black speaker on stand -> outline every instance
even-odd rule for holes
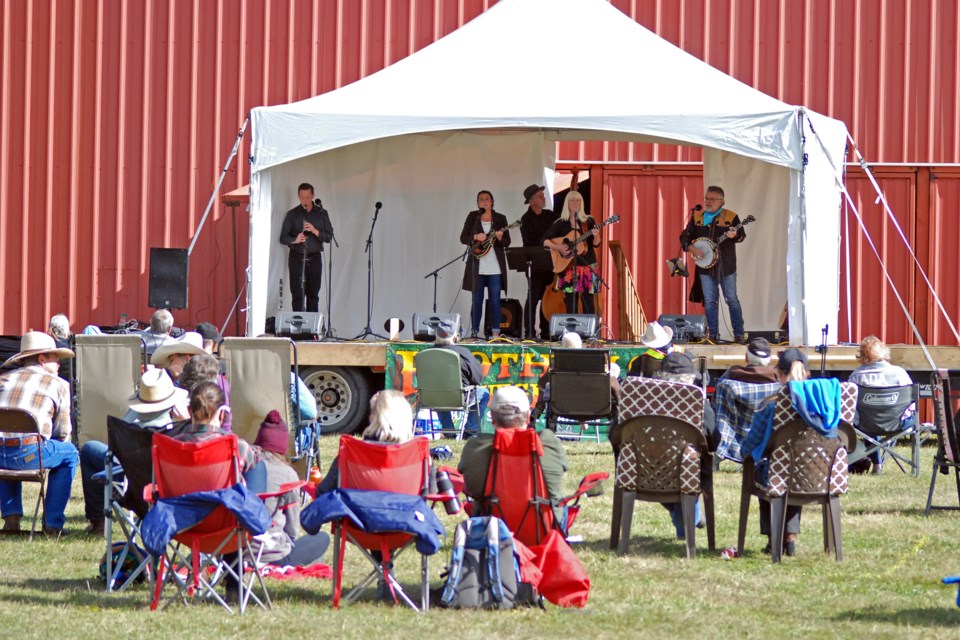
[[[707,335],[707,329],[706,316],[702,314],[661,314],[658,319],[658,323],[663,326],[668,326],[673,330],[674,334],[673,339],[674,343],[681,343],[700,342],[706,339]]]
[[[189,257],[187,249],[160,248],[150,248],[150,272],[148,306],[155,309],[184,309],[188,307],[188,291]]]

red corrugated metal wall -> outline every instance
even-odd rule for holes
[[[114,322],[120,314],[146,319],[150,247],[187,247],[246,112],[254,106],[290,102],[335,89],[374,72],[437,40],[488,8],[494,0],[145,0],[136,3],[119,0],[3,2],[0,14],[0,285],[3,293],[0,334],[44,326],[52,313],[67,312],[76,325]],[[792,2],[757,0],[616,0],[613,4],[661,36],[739,79],[777,97],[844,119],[867,157],[876,162],[947,163],[960,161],[960,60],[957,53],[960,16],[956,3],[939,0],[812,0]],[[216,205],[191,258],[190,309],[175,313],[178,324],[224,320],[235,299],[246,261],[246,214]],[[562,143],[560,160],[699,162],[699,149],[619,143]],[[956,184],[931,178],[914,214],[931,242],[927,259],[959,253],[936,242],[956,237],[934,231],[955,226],[945,211],[956,211]],[[245,142],[221,189],[229,191],[248,180]],[[642,293],[644,304],[656,307],[679,297],[667,280]],[[957,289],[957,268],[935,272],[941,286]],[[652,260],[643,236],[637,235],[635,260]],[[861,312],[857,327],[870,328],[874,315]],[[615,192],[629,177],[610,173]],[[895,320],[881,320],[881,329],[894,332]],[[691,99],[713,99],[692,88]],[[664,197],[661,207],[685,206]],[[683,185],[699,196],[702,185]],[[857,273],[876,273],[865,262]]]

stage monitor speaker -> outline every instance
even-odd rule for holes
[[[554,348],[550,350],[551,360],[550,366],[551,371],[585,373],[607,373],[609,366],[609,351],[605,349],[594,349],[590,348],[580,349]]]
[[[675,315],[660,315],[657,322],[663,326],[668,326],[674,331],[673,342],[678,343],[699,342],[706,339],[708,330],[706,320],[706,316],[702,314],[679,314]]]
[[[431,342],[435,340],[437,326],[443,321],[454,324],[455,334],[459,336],[460,324],[460,314],[456,313],[415,313],[412,320],[413,328],[414,340],[420,341]]]
[[[319,336],[323,329],[323,314],[318,312],[282,311],[276,314],[274,327],[276,336],[293,337],[304,337]]]
[[[189,258],[187,249],[157,248],[150,248],[150,272],[148,305],[152,308],[159,309],[185,309],[188,305],[188,284]]]
[[[523,314],[521,301],[514,299],[505,298],[501,300],[501,315],[500,332],[502,336],[510,336],[518,339],[522,337],[522,318]],[[491,302],[488,298],[486,301],[483,327],[486,336],[491,336],[490,317],[491,319]]]
[[[571,332],[577,333],[584,339],[592,339],[597,336],[599,329],[599,316],[591,314],[571,314],[555,313],[551,316],[549,327],[550,335],[553,340],[559,340],[564,333]]]
[[[750,330],[744,332],[744,341],[748,343],[750,339],[763,337],[768,340],[772,345],[786,344],[788,341],[788,335],[786,330]]]

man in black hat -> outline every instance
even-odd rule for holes
[[[532,184],[523,190],[524,202],[529,207],[521,218],[520,228],[524,247],[542,247],[545,233],[560,216],[553,211],[545,208],[545,187]],[[533,268],[531,272],[530,287],[530,296],[525,300],[524,307],[525,326],[529,327],[529,336],[535,336],[533,320],[537,306],[541,302],[547,287],[551,284],[553,277],[552,269],[541,269]],[[549,326],[541,305],[539,313],[539,337],[544,340],[550,340]]]
[[[443,348],[457,353],[460,359],[462,385],[476,387],[479,400],[479,414],[474,410],[469,411],[466,425],[464,429],[466,437],[478,433],[482,419],[486,411],[490,393],[482,386],[483,380],[483,373],[479,362],[468,349],[456,344],[457,327],[452,323],[443,320],[437,325],[435,344],[432,348]],[[445,431],[453,431],[454,427],[451,412],[438,411],[437,414],[442,426]],[[473,407],[473,400],[469,399],[468,406]]]
[[[722,378],[757,384],[766,384],[779,382],[776,369],[770,365],[771,355],[771,347],[769,341],[761,337],[751,339],[747,346],[745,354],[746,366],[740,365],[733,365],[723,374]]]

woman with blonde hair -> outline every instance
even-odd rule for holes
[[[585,239],[586,251],[583,255],[579,255],[564,243],[564,239],[578,237],[591,232],[597,225],[593,218],[586,213],[582,195],[575,191],[570,191],[564,201],[560,219],[554,222],[544,236],[543,245],[563,259],[570,259],[569,264],[557,276],[554,289],[565,294],[566,313],[578,313],[576,299],[580,298],[583,314],[594,314],[594,295],[599,289],[600,281],[596,272],[597,260],[595,248],[600,246],[601,239],[598,233],[591,238]]]
[[[413,415],[411,406],[401,392],[390,389],[378,392],[373,395],[370,402],[371,412],[371,420],[369,426],[362,432],[362,438],[366,441],[384,444],[400,444],[413,439]],[[317,489],[318,495],[338,488],[339,470],[338,458],[336,456],[331,462],[329,469]]]

